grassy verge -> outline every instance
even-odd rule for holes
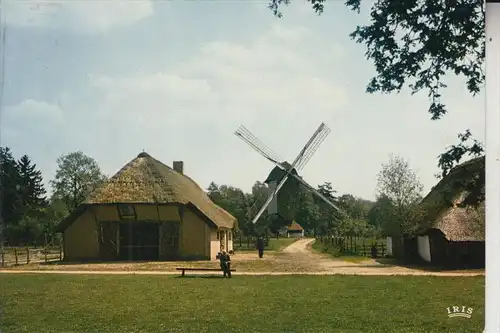
[[[325,244],[321,243],[321,241],[317,240],[313,242],[312,247],[315,251],[328,254],[333,257],[339,257],[343,254],[342,253],[339,247],[327,243]]]
[[[271,238],[266,249],[268,251],[280,251],[297,241],[297,239],[293,238],[281,238],[277,239],[275,238]]]
[[[37,332],[100,332],[104,333],[125,332],[234,332],[238,333],[263,332],[374,332],[480,332],[483,327],[484,277],[443,278],[432,277],[290,276],[235,277],[231,279],[162,277],[154,276],[17,275],[0,275],[2,314],[0,325],[4,333]],[[472,307],[474,311],[471,319],[458,318],[448,319],[446,308],[454,305]]]
[[[330,244],[324,244],[317,240],[312,244],[312,248],[318,252],[327,254],[332,257],[348,262],[355,263],[359,263],[368,260],[368,258],[364,256],[358,255],[354,255],[351,253],[343,253],[338,246]]]

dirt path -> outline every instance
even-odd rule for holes
[[[258,258],[257,252],[239,252],[232,256],[232,266],[236,271],[234,275],[375,275],[424,275],[447,276],[473,276],[484,275],[484,271],[461,271],[435,272],[409,268],[381,263],[369,258],[363,262],[357,263],[347,262],[341,259],[335,259],[325,254],[318,253],[311,248],[314,239],[300,239],[279,252],[265,252],[262,259]],[[0,269],[0,273],[9,274],[29,273],[34,274],[113,274],[122,275],[126,274],[135,275],[180,275],[180,271],[176,271],[176,267],[218,267],[217,263],[209,261],[198,261],[196,262],[127,262],[105,263],[68,263],[46,264],[37,263],[4,269]],[[190,275],[203,275],[207,272],[190,272]]]
[[[343,275],[377,276],[417,275],[428,276],[481,276],[485,274],[475,273],[431,272],[425,272],[419,271],[403,273],[404,272],[391,272],[387,271],[383,272],[373,271],[343,272],[326,272],[322,271],[320,272],[234,272],[233,276],[284,276],[291,275],[312,276]],[[92,271],[88,270],[78,271],[74,270],[70,271],[54,270],[0,270],[0,274],[33,274],[80,275],[168,275],[168,276],[181,274],[178,272],[166,271]],[[206,276],[207,272],[188,272],[187,275],[195,275]],[[209,274],[220,275],[218,272],[209,273]]]
[[[296,267],[307,272],[319,272],[325,275],[337,274],[358,275],[424,275],[447,276],[473,276],[484,275],[484,271],[465,272],[461,271],[435,272],[427,271],[399,266],[384,264],[367,257],[366,260],[358,263],[347,262],[340,259],[335,259],[325,254],[320,254],[313,250],[311,246],[315,240],[313,239],[302,239],[293,243],[282,251],[282,255],[275,258],[276,262],[283,261],[293,262]]]

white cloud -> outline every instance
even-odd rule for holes
[[[175,66],[153,73],[115,77],[96,74],[89,76],[89,83],[99,98],[94,123],[106,124],[106,128],[93,129],[94,140],[100,140],[100,149],[123,153],[123,162],[132,157],[130,153],[143,148],[168,164],[170,159],[185,159],[187,172],[204,186],[218,174],[238,186],[251,186],[254,180],[263,178],[270,164],[232,134],[241,123],[263,135],[262,140],[279,150],[280,155],[295,155],[319,124],[341,116],[343,106],[348,102],[348,95],[341,82],[326,75],[322,69],[332,61],[332,57],[318,58],[313,63],[308,56],[309,43],[314,43],[309,31],[303,27],[289,29],[281,25],[251,41],[243,41],[236,43],[217,41],[209,42],[202,46],[197,53]],[[288,143],[279,142],[273,133],[281,130],[296,134],[286,138]],[[341,60],[334,51],[336,45],[328,49],[335,60]],[[241,168],[246,165],[255,165],[251,168]],[[105,139],[111,134],[112,139]]]
[[[1,126],[0,139],[2,146],[9,146],[12,150],[17,158],[24,154],[28,154],[37,165],[43,170],[45,183],[48,185],[48,181],[55,170],[55,162],[57,158],[61,153],[61,148],[68,139],[65,116],[63,109],[58,105],[52,104],[42,101],[27,99],[18,104],[5,107],[0,114],[0,122]]]
[[[270,121],[277,121],[281,117],[277,110],[281,110],[292,118],[308,109],[309,119],[316,123],[325,116],[335,114],[347,100],[347,93],[338,82],[322,74],[322,67],[326,64],[321,61],[311,62],[306,53],[309,31],[303,27],[288,29],[282,26],[275,26],[271,31],[249,43],[235,43],[215,41],[207,43],[201,47],[199,53],[172,68],[156,73],[114,78],[100,75],[90,76],[91,85],[103,95],[102,113],[119,112],[124,118],[131,117],[136,121],[138,116],[137,110],[141,110],[141,117],[154,113],[156,117],[164,117],[170,119],[176,115],[184,117],[188,114],[195,115],[198,121],[212,121],[223,118],[225,122],[238,119],[255,120],[264,117]]]
[[[10,109],[8,135],[15,146],[31,155],[12,135],[12,131],[19,133],[35,126],[46,129],[47,137],[40,136],[27,145],[37,161],[45,159],[49,178],[58,155],[79,149],[95,158],[107,174],[112,174],[143,149],[168,164],[177,159],[185,160],[186,173],[205,187],[211,181],[234,185],[249,191],[254,180],[264,180],[273,165],[232,134],[241,123],[285,159],[292,160],[322,120],[333,130],[301,174],[313,185],[329,180],[339,192],[372,197],[378,171],[390,152],[401,153],[417,169],[427,188],[435,184],[436,157],[448,145],[456,142],[456,134],[470,125],[477,136],[484,121],[474,109],[481,111],[482,107],[468,98],[468,94],[454,87],[448,88],[450,115],[438,122],[431,122],[426,112],[429,102],[426,96],[365,94],[365,86],[373,72],[373,65],[364,59],[362,48],[329,33],[311,28],[318,19],[311,13],[311,22],[276,20],[270,24],[252,21],[242,23],[248,33],[240,34],[235,25],[219,26],[224,32],[211,39],[209,33],[200,37],[201,23],[188,26],[181,40],[186,44],[165,57],[166,66],[157,68],[150,63],[150,54],[164,55],[169,45],[166,38],[163,45],[147,47],[148,55],[133,56],[134,66],[106,66],[106,59],[117,59],[138,46],[135,40],[126,41],[118,50],[106,49],[101,68],[115,67],[107,73],[84,69],[91,74],[87,82],[78,82],[82,88],[59,98],[61,107],[27,100],[17,110],[30,110],[34,114],[63,114],[64,126],[47,124],[43,117],[23,122],[20,115],[15,127]],[[151,31],[145,29],[136,36],[149,36]],[[231,40],[225,33],[228,29],[234,29]],[[111,36],[104,35],[101,42],[111,41]],[[146,62],[155,69],[148,70],[142,65]],[[254,33],[253,39],[247,40],[249,33]],[[204,45],[195,44],[205,39]],[[52,26],[62,26],[60,22]]]
[[[113,28],[127,25],[143,19],[149,16],[153,13],[153,4],[151,0],[133,1],[120,0],[92,1],[83,1],[79,0],[69,1],[31,1],[7,0],[5,13],[7,26],[41,27],[57,29],[65,29],[83,32],[106,32]]]
[[[3,122],[2,126],[8,126],[9,122],[29,123],[31,127],[42,128],[48,125],[63,125],[64,121],[64,117],[63,110],[57,105],[50,104],[46,102],[27,99],[16,105],[7,106],[2,113]]]

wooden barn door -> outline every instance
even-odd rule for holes
[[[174,260],[178,258],[179,254],[179,242],[180,222],[161,222],[160,227],[159,252],[159,256],[161,260]]]
[[[119,222],[113,222],[108,221],[100,223],[100,255],[101,259],[106,260],[117,260],[119,253]]]
[[[431,257],[431,263],[439,266],[449,264],[448,260],[452,260],[452,258],[448,258],[448,249],[447,245],[448,242],[444,236],[441,231],[432,229],[429,233],[429,238]]]

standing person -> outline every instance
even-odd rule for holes
[[[264,247],[264,241],[262,237],[258,237],[257,242],[257,246],[259,258],[261,258],[263,257]]]
[[[225,261],[226,273],[228,278],[231,278],[231,259],[229,253],[228,253],[224,251],[223,254],[225,257]]]
[[[224,251],[223,251],[218,254],[218,257],[220,261],[220,265],[221,269],[223,272],[223,276],[225,279],[226,275],[228,278],[231,278],[230,261],[230,256]]]

